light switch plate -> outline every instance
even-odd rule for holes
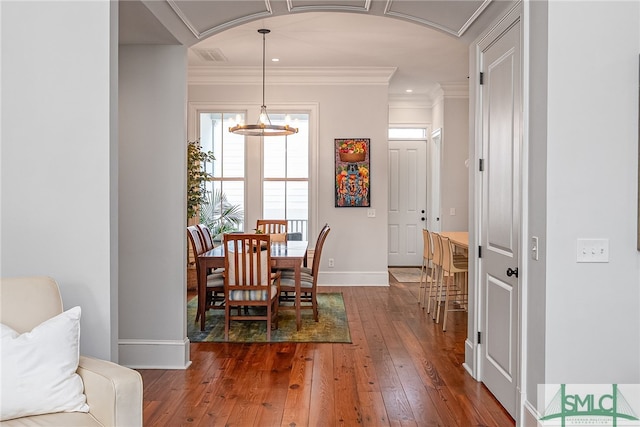
[[[605,263],[609,262],[609,239],[577,239],[577,263]]]
[[[376,216],[376,212],[375,209],[368,209],[367,212],[367,217],[372,218],[374,218]]]
[[[539,257],[539,238],[536,236],[532,236],[531,241],[531,256],[532,260],[538,261]]]

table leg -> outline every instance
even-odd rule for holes
[[[301,330],[301,272],[300,263],[298,262],[295,266],[295,287],[296,291],[295,300],[296,320],[297,330]]]
[[[205,309],[207,274],[206,268],[203,264],[200,269],[198,280],[198,312],[200,317],[200,321],[201,331],[204,331],[205,327]]]

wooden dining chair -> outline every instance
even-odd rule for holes
[[[268,234],[271,236],[271,242],[285,242],[287,235],[287,220],[269,219],[257,219],[256,231],[257,233]]]
[[[205,251],[207,251],[213,249],[214,245],[213,241],[213,237],[210,230],[207,225],[200,223],[201,224],[197,224],[197,226],[201,234],[201,235],[203,242]]]
[[[225,253],[225,260],[224,291],[226,300],[225,307],[225,341],[229,338],[230,325],[232,320],[266,320],[266,339],[270,342],[272,325],[277,328],[278,305],[280,288],[280,273],[273,275],[271,271],[271,265],[270,234],[223,234],[223,242]],[[237,313],[232,312],[231,307],[238,307]],[[261,312],[258,308],[266,308],[266,314]],[[244,311],[240,308],[250,308]]]
[[[318,322],[317,289],[317,285],[318,275],[322,251],[325,241],[330,231],[330,226],[326,223],[320,232],[316,242],[313,258],[312,268],[301,267],[301,280],[300,284],[301,292],[300,299],[301,305],[300,309],[312,309],[314,320]],[[296,290],[295,281],[295,274],[294,270],[282,270],[281,287],[281,301],[286,302],[295,302],[295,294]],[[284,305],[280,308],[289,308]]]
[[[441,284],[443,275],[442,268],[443,257],[441,237],[437,232],[430,232],[432,248],[432,260],[431,258],[433,272],[432,273],[432,281],[428,291],[427,300],[427,313],[431,313],[432,319],[436,320],[436,314],[439,303],[439,296],[438,292]]]
[[[205,301],[198,300],[198,310],[195,318],[196,324],[200,317],[201,309],[201,304],[205,304],[205,312],[209,309],[220,309],[224,308],[225,295],[224,294],[224,279],[222,271],[218,271],[207,274],[206,291]],[[198,261],[198,256],[206,251],[199,228],[196,225],[187,227],[187,233],[195,259],[198,287],[200,290],[200,267]]]
[[[431,293],[431,287],[434,282],[434,270],[432,267],[433,249],[430,232],[423,228],[423,258],[419,286],[419,295],[418,299],[419,305],[423,308],[425,307],[427,292],[427,287]]]
[[[448,237],[441,236],[443,252],[443,260],[442,265],[443,277],[440,289],[440,300],[444,300],[443,331],[446,331],[448,313],[452,311],[467,311],[468,287],[467,283],[468,267],[468,258],[454,255],[454,246]],[[438,305],[438,311],[436,319],[437,324],[440,314],[440,305]]]

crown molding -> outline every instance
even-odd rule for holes
[[[390,109],[394,109],[410,107],[414,108],[418,107],[431,108],[433,103],[431,97],[427,94],[390,94],[388,100]]]
[[[323,4],[320,1],[316,4],[294,5],[295,0],[287,0],[287,7],[289,12],[319,11],[358,12],[369,12],[371,4],[371,0],[360,0],[362,5],[360,6],[345,2],[342,4],[337,3],[327,4]]]
[[[456,83],[442,83],[438,84],[434,90],[430,94],[432,101],[432,106],[442,102],[446,99],[469,99],[469,87],[468,82],[458,82]]]
[[[284,67],[275,69],[266,69],[265,85],[274,85],[283,84],[290,85],[340,85],[344,84],[353,85],[388,85],[391,78],[397,69],[396,67]],[[217,85],[233,85],[262,84],[262,69],[254,67],[189,66],[188,71],[188,84]]]

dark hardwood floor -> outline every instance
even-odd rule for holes
[[[418,283],[399,283],[390,275],[391,287],[330,287],[329,292],[343,291],[353,344],[294,344],[290,343],[252,344],[191,343],[192,364],[188,370],[140,370],[144,381],[144,426],[397,426],[488,426],[502,427],[515,425],[513,420],[482,384],[475,381],[463,368],[466,312],[451,313],[447,332],[443,333],[440,325],[435,324],[417,304]]]

